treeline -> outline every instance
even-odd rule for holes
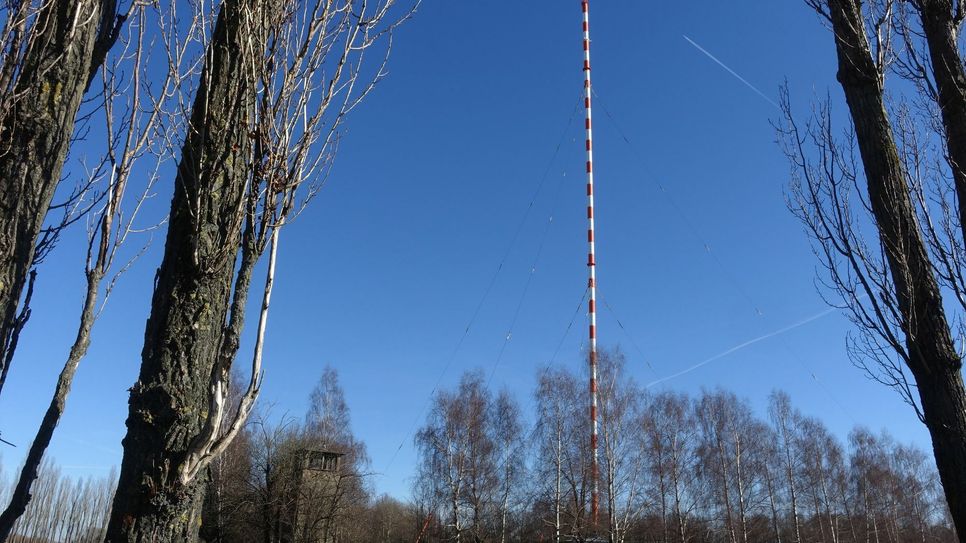
[[[956,537],[932,458],[920,449],[857,426],[843,444],[822,422],[798,412],[783,391],[771,394],[767,414],[756,414],[747,401],[721,389],[690,396],[673,392],[649,392],[623,373],[623,357],[618,353],[601,357],[599,450],[601,510],[597,527],[590,517],[591,477],[586,378],[570,370],[555,368],[541,370],[533,397],[536,422],[527,428],[517,402],[505,392],[494,392],[482,373],[466,373],[456,389],[437,393],[426,422],[415,438],[419,453],[419,471],[414,483],[414,509],[425,521],[424,541],[587,541],[597,537],[610,542],[765,542],[882,543],[954,541]]]
[[[467,372],[455,388],[438,392],[414,440],[418,453],[411,502],[373,494],[371,463],[364,444],[352,433],[350,413],[335,371],[327,367],[313,391],[305,415],[273,415],[266,406],[249,423],[226,452],[210,465],[201,519],[201,540],[211,543],[487,542],[582,541],[689,543],[857,543],[950,542],[956,537],[932,459],[922,450],[858,426],[844,444],[820,422],[797,411],[783,391],[770,395],[767,413],[755,413],[747,401],[720,389],[693,396],[669,391],[649,392],[625,374],[619,352],[600,356],[600,518],[596,527],[590,517],[590,455],[585,376],[564,368],[541,369],[532,398],[534,421],[525,420],[519,400],[505,391],[495,391],[482,372]],[[72,480],[48,462],[43,468],[28,512],[19,520],[11,542],[103,541],[116,476],[95,480]],[[313,453],[337,454],[339,462],[318,471],[305,460]],[[321,486],[306,483],[311,473],[323,473],[329,483]],[[0,497],[10,490],[5,482]]]
[[[39,477],[33,488],[34,495],[24,514],[14,525],[14,531],[8,539],[9,543],[44,543],[48,542],[101,543],[104,539],[107,521],[118,475],[114,470],[102,477],[75,478],[64,475],[59,467],[47,459],[41,467]],[[8,500],[12,489],[4,473],[0,481],[0,500]]]

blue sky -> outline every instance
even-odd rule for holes
[[[582,120],[575,108],[582,87],[579,1],[551,0],[516,2],[424,0],[419,13],[396,36],[389,76],[350,118],[333,175],[312,207],[283,233],[265,356],[266,378],[261,401],[277,412],[302,416],[310,390],[326,363],[339,370],[357,435],[370,447],[377,491],[407,497],[413,471],[412,428],[422,417],[433,385],[452,386],[464,370],[481,367],[529,407],[537,368],[547,364],[560,344],[555,363],[579,368],[585,330],[583,308],[570,334],[563,336],[586,284]],[[720,385],[747,398],[761,411],[772,388],[785,389],[804,413],[821,418],[842,439],[855,423],[888,430],[899,439],[929,448],[927,432],[894,392],[870,381],[849,363],[845,350],[846,319],[823,305],[813,286],[816,262],[800,225],[784,205],[789,170],[770,123],[780,112],[686,40],[686,35],[776,102],[778,86],[787,79],[797,113],[807,115],[811,99],[829,93],[842,114],[831,36],[803,3],[768,0],[672,2],[597,0],[590,3],[595,104],[595,154],[600,311],[599,336],[603,346],[621,346],[628,357],[629,374],[644,384],[675,374],[743,344],[813,318],[655,386],[691,392]],[[153,275],[160,258],[160,239],[123,280],[96,327],[90,353],[81,365],[66,412],[49,451],[69,474],[104,474],[119,462],[129,388],[136,379]],[[18,464],[42,415],[75,329],[83,279],[78,227],[42,268],[32,315],[0,403],[0,430],[20,448],[2,450],[5,472]],[[504,255],[506,260],[459,351],[453,352]],[[171,179],[158,187],[160,203],[170,200]],[[519,306],[510,341],[504,341]]]

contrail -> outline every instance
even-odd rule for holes
[[[749,340],[739,344],[694,365],[674,374],[657,380],[647,384],[645,388],[650,388],[656,385],[681,376],[696,370],[710,363],[757,343],[782,334],[805,325],[837,311],[837,308],[830,308],[783,328]]]
[[[779,105],[751,83],[725,64],[711,53],[695,42],[686,35],[682,35],[684,39],[736,78],[776,108],[781,109]]]

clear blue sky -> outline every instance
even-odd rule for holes
[[[377,491],[408,496],[415,457],[411,430],[511,241],[545,170],[550,172],[517,241],[468,336],[441,382],[450,387],[465,369],[493,367],[517,307],[544,231],[548,232],[516,325],[494,378],[494,385],[511,389],[528,410],[537,368],[547,363],[559,344],[586,283],[582,120],[572,116],[582,86],[579,0],[514,2],[425,0],[417,17],[398,32],[388,80],[351,117],[333,176],[313,206],[284,233],[266,350],[266,380],[261,401],[300,417],[311,389],[326,363],[339,370],[357,435],[369,445]],[[797,112],[807,115],[810,99],[829,92],[842,112],[831,37],[802,1],[672,2],[593,0],[591,7],[596,110],[595,152],[599,286],[612,312],[601,303],[599,335],[604,346],[622,345],[634,377],[644,384],[826,311],[813,286],[815,262],[801,227],[784,206],[788,169],[769,123],[780,112],[689,43],[685,34],[777,102],[777,87],[787,78]],[[846,319],[829,314],[780,335],[767,338],[658,386],[696,393],[703,387],[723,386],[747,398],[761,411],[772,388],[786,389],[803,412],[820,418],[843,439],[854,423],[887,429],[899,439],[928,447],[927,433],[895,393],[869,381],[848,362],[845,350]],[[128,392],[137,375],[152,278],[160,257],[160,240],[124,279],[100,321],[49,453],[72,475],[103,474],[119,462]],[[2,450],[5,472],[19,463],[40,419],[74,333],[81,298],[82,262],[77,229],[42,269],[31,318],[0,404],[0,431],[20,448]],[[585,326],[582,313],[555,361],[578,369]],[[165,180],[157,200],[168,203],[172,180]],[[601,106],[605,106],[630,142],[626,143]]]

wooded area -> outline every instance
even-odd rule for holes
[[[456,389],[440,391],[415,439],[420,455],[410,501],[373,494],[374,471],[363,442],[352,434],[350,416],[336,372],[328,368],[319,379],[303,418],[259,413],[210,469],[210,482],[201,512],[201,536],[205,541],[251,543],[334,541],[381,543],[462,541],[467,542],[590,541],[594,535],[615,542],[649,541],[746,543],[765,541],[843,543],[951,542],[957,539],[934,465],[925,451],[857,426],[844,444],[818,420],[798,412],[787,395],[777,390],[768,400],[768,413],[755,413],[746,400],[719,389],[694,397],[672,392],[650,392],[630,380],[602,389],[602,524],[595,529],[589,521],[590,479],[589,446],[581,396],[584,376],[560,367],[542,370],[532,400],[537,419],[528,421],[521,413],[521,399],[490,388],[481,372],[466,373]],[[114,477],[77,483],[60,475],[55,466],[47,465],[37,486],[37,499],[18,524],[14,541],[99,541],[103,536]],[[307,450],[337,451],[346,454],[337,471],[335,488],[322,492],[301,484],[300,452]],[[611,353],[601,359],[603,383],[614,383],[622,370],[622,356]],[[95,534],[86,539],[60,534]]]

